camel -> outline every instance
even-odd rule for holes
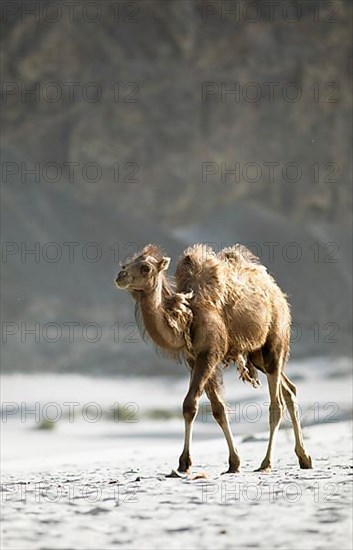
[[[198,411],[200,397],[205,392],[210,402],[214,418],[224,433],[229,452],[229,467],[226,473],[239,473],[240,460],[229,425],[226,405],[222,396],[223,370],[231,364],[236,363],[242,379],[256,387],[259,383],[257,371],[264,373],[267,378],[270,397],[269,415],[270,433],[266,455],[257,471],[270,472],[273,462],[273,450],[285,405],[288,409],[294,430],[296,454],[301,468],[307,469],[312,468],[312,460],[305,450],[301,428],[297,413],[296,388],[283,371],[289,355],[291,314],[286,297],[258,258],[244,246],[239,244],[224,249],[217,253],[207,245],[197,244],[185,250],[178,262],[174,278],[167,277],[166,273],[171,261],[157,246],[149,244],[122,265],[115,281],[117,288],[129,291],[135,303],[137,319],[142,321],[144,329],[155,344],[172,357],[182,357],[190,370],[190,382],[188,391],[183,403],[183,414],[185,426],[184,447],[179,459],[178,473],[185,474],[189,473],[192,463],[190,450],[194,420]]]

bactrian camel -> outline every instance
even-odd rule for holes
[[[191,465],[190,448],[193,424],[198,411],[199,400],[204,391],[210,400],[213,416],[223,431],[229,450],[229,468],[226,473],[239,472],[240,460],[229,425],[226,405],[222,397],[222,370],[233,362],[237,364],[241,378],[256,386],[258,382],[257,369],[267,376],[270,398],[269,415],[270,435],[266,454],[258,471],[269,471],[273,463],[273,448],[285,406],[287,406],[293,426],[295,438],[295,451],[301,468],[312,468],[312,462],[304,447],[301,428],[297,413],[296,388],[283,371],[289,354],[291,315],[286,297],[258,258],[242,245],[235,245],[215,253],[209,246],[198,244],[185,250],[180,259],[173,280],[165,275],[171,261],[157,246],[149,244],[124,264],[116,279],[117,288],[129,291],[136,304],[136,310],[148,334],[154,343],[172,356],[182,356],[190,369],[190,385],[183,403],[183,413],[185,424],[184,448],[180,457],[178,471],[182,473],[189,472]]]

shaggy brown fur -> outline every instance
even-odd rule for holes
[[[213,414],[223,431],[229,448],[229,472],[237,472],[241,463],[234,444],[228,421],[226,406],[222,398],[222,369],[235,362],[242,379],[251,383],[256,387],[259,383],[257,370],[262,371],[267,377],[270,395],[270,437],[266,455],[259,469],[268,471],[271,467],[273,445],[283,414],[284,404],[288,407],[295,433],[295,449],[301,468],[312,468],[311,459],[304,448],[300,424],[297,415],[296,392],[295,386],[284,373],[284,368],[289,355],[290,329],[290,311],[286,297],[257,257],[241,244],[226,248],[217,254],[208,246],[198,244],[186,250],[178,262],[174,280],[167,279],[164,272],[169,268],[170,258],[165,257],[158,247],[150,244],[128,261],[116,279],[117,286],[130,292],[135,301],[145,329],[155,344],[173,356],[183,355],[191,371],[190,387],[183,405],[185,424],[185,435],[184,448],[179,460],[179,471],[186,472],[191,468],[190,447],[193,423],[197,413],[200,395],[205,391],[210,400]]]

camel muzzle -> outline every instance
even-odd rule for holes
[[[129,284],[129,282],[126,271],[120,271],[118,274],[117,278],[115,279],[115,283],[118,288],[122,289],[126,288]]]

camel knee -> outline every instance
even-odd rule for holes
[[[183,406],[183,413],[184,419],[188,422],[192,422],[194,419],[197,413],[197,401],[195,398],[191,398],[188,396],[184,399]]]
[[[293,420],[294,417],[297,421],[299,421],[300,417],[299,410],[299,406],[296,399],[294,395],[290,395],[286,402],[289,412]]]
[[[295,398],[297,395],[297,389],[295,384],[283,373],[282,374],[282,385],[288,392],[289,393],[294,395]]]

